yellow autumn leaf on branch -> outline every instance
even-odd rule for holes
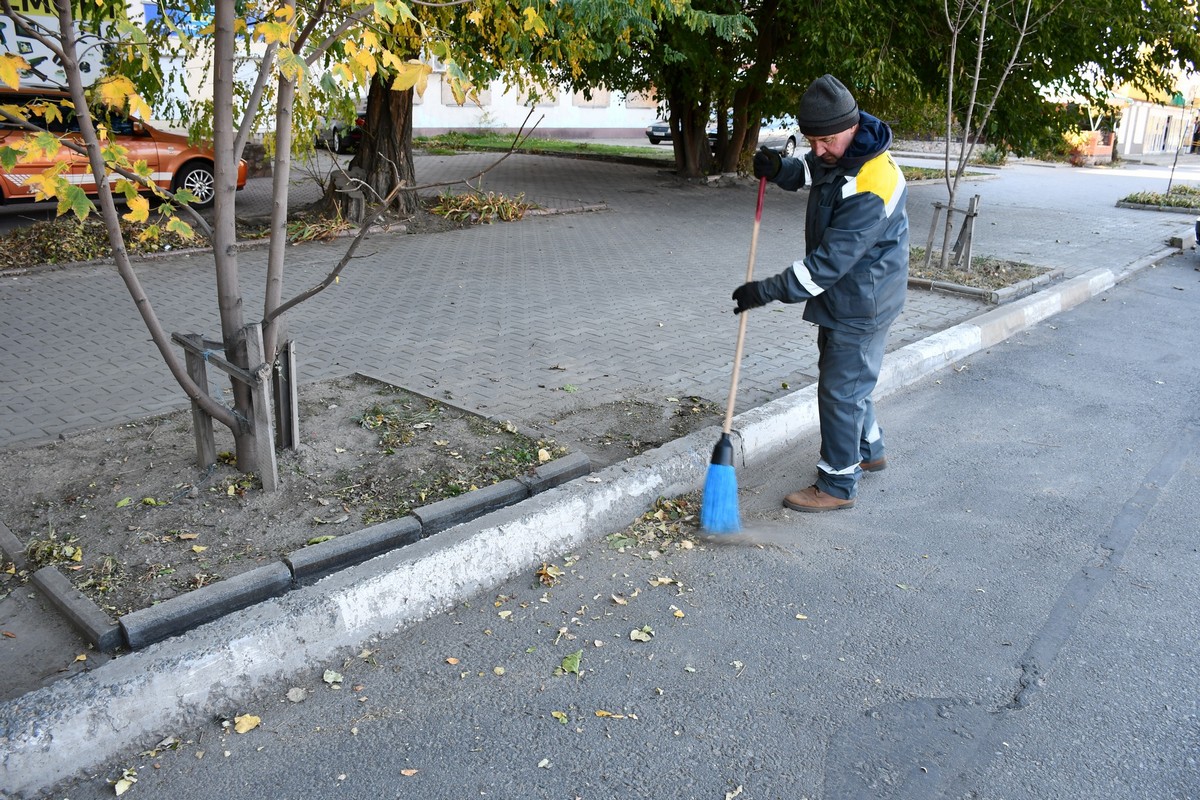
[[[126,107],[129,96],[136,93],[135,87],[129,78],[122,76],[111,76],[96,82],[95,87],[100,99],[106,106],[116,109],[122,109]]]
[[[413,88],[418,96],[423,96],[429,76],[432,72],[431,66],[414,59],[396,67],[396,76],[392,85],[393,91],[402,91]]]
[[[149,207],[149,199],[139,194],[127,199],[127,205],[129,210],[122,218],[135,223],[144,222],[148,219]]]
[[[524,20],[523,25],[524,30],[530,32],[536,36],[543,36],[548,32],[548,28],[535,9],[531,7],[526,7],[523,11]]]
[[[19,72],[24,69],[28,69],[30,65],[22,56],[11,53],[5,53],[0,56],[0,81],[14,89],[19,88]]]

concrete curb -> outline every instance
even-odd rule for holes
[[[0,734],[7,790],[17,794],[33,792],[100,765],[131,747],[154,744],[165,733],[249,699],[257,691],[361,645],[363,641],[418,622],[542,562],[631,523],[659,497],[683,494],[702,485],[718,428],[702,430],[583,479],[578,479],[401,549],[390,552],[212,622],[188,634],[161,641],[90,671],[0,705]],[[1101,268],[1022,299],[888,354],[875,396],[883,397],[1100,293],[1176,250],[1166,250],[1116,271]],[[816,387],[810,386],[739,415],[735,421],[738,459],[744,464],[758,463],[817,430]]]
[[[137,650],[288,591],[300,582],[352,566],[395,548],[400,548],[520,501],[592,472],[589,458],[583,453],[573,453],[535,468],[531,475],[512,479],[416,509],[411,516],[373,526],[290,552],[279,561],[180,595],[145,609],[139,609],[114,621],[93,601],[81,593],[52,565],[38,570],[30,580],[48,602],[60,611],[81,636],[100,652],[112,653],[121,648]],[[20,569],[28,569],[22,544],[0,522],[0,551]]]
[[[31,575],[31,581],[47,600],[61,612],[76,630],[99,651],[107,653],[113,652],[123,644],[121,628],[91,600],[73,586],[70,582],[56,567],[46,566]]]

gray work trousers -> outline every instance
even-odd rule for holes
[[[882,431],[877,423],[871,397],[877,382],[884,354],[888,327],[871,332],[849,332],[820,327],[817,340],[819,353],[818,406],[821,435],[821,446],[816,485],[823,492],[842,499],[855,498],[861,473],[860,462],[876,460],[885,456]]]

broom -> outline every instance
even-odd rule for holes
[[[736,476],[733,464],[733,446],[730,436],[748,314],[743,312],[740,316],[732,373],[731,384],[723,426],[723,432],[714,448],[704,487],[700,516],[701,529],[710,533],[722,534],[737,533],[741,529]],[[765,191],[767,180],[764,176],[759,183],[755,219],[751,241],[746,276],[746,283],[752,280]]]

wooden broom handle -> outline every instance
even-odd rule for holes
[[[747,321],[748,310],[739,314],[739,323],[734,358],[731,383],[723,426],[723,431],[726,435],[731,432],[744,343]],[[750,246],[745,282],[752,282],[755,262],[758,236],[761,224],[762,210],[767,180],[764,176],[759,181],[755,219]]]

